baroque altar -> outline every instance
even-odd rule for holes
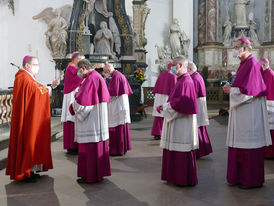
[[[55,114],[59,113],[62,106],[62,94],[63,82],[62,77],[65,71],[66,66],[71,60],[71,54],[75,51],[79,51],[93,64],[108,62],[113,64],[115,68],[124,74],[127,78],[133,90],[133,95],[129,96],[130,108],[133,113],[131,116],[133,122],[141,119],[140,114],[136,112],[141,99],[141,82],[134,77],[134,72],[139,66],[141,61],[136,62],[135,54],[136,46],[136,35],[133,29],[133,25],[126,13],[125,4],[125,0],[74,0],[72,7],[67,5],[57,9],[53,13],[53,8],[46,8],[32,19],[43,19],[48,25],[48,30],[46,33],[46,44],[56,64],[56,76],[61,76],[61,84],[55,92],[52,104]],[[141,65],[145,65],[145,57],[143,62],[141,62]],[[56,33],[55,30],[62,31]],[[68,8],[71,8],[69,13]]]
[[[228,74],[236,71],[240,63],[238,59],[233,58],[233,47],[234,43],[238,38],[247,37],[251,41],[253,49],[252,50],[253,55],[258,59],[263,56],[269,59],[272,66],[274,63],[274,49],[273,42],[274,34],[273,25],[273,11],[274,0],[263,0],[259,2],[252,0],[198,0],[197,34],[198,40],[196,49],[196,53],[198,69],[204,73],[204,77],[210,85],[215,85],[217,86],[221,79],[228,78]]]

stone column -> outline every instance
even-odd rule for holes
[[[146,62],[146,55],[147,51],[145,49],[146,43],[147,45],[147,40],[145,37],[145,26],[147,17],[150,11],[151,10],[147,7],[146,2],[148,0],[134,0],[133,3],[133,28],[135,32],[135,56],[137,61],[137,65],[143,68],[147,67]]]
[[[262,56],[268,58],[270,62],[270,67],[273,68],[274,68],[274,0],[267,0],[265,4],[265,9],[264,28],[264,41],[262,45],[261,57]]]
[[[271,15],[270,18],[271,32],[271,41],[274,42],[274,7],[273,9],[274,4],[274,0],[269,0],[269,11]]]
[[[206,17],[205,19],[206,13],[206,0],[198,0],[198,45],[202,45],[205,44],[206,40]]]
[[[219,34],[220,25],[219,18],[220,20],[219,14],[220,16],[219,9],[219,0],[199,0],[198,3],[198,44],[197,48],[198,54],[198,60],[197,64],[200,71],[207,70],[207,76],[205,76],[209,83],[212,82],[212,84],[219,81],[219,79],[225,77],[225,72],[223,66],[223,55],[225,54],[223,51],[223,45],[220,41]]]

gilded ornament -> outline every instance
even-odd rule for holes
[[[126,46],[130,45],[130,43],[131,41],[129,36],[127,36],[124,41],[124,42]]]
[[[122,30],[122,34],[128,34],[128,28],[127,27],[123,27]]]
[[[125,73],[128,73],[126,74],[131,73],[131,68],[130,64],[126,64],[125,69]]]
[[[119,25],[123,25],[124,23],[124,18],[121,16],[119,16],[118,19],[118,23]]]

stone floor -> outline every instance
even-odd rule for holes
[[[186,205],[201,206],[210,205],[223,206],[228,205],[269,206],[274,205],[274,160],[265,160],[265,166],[266,182],[264,186],[258,189],[244,190],[234,186],[228,186],[226,182],[226,172],[227,150],[225,143],[227,119],[222,117],[216,120],[211,120],[208,129],[211,139],[214,152],[207,157],[202,158],[197,161],[199,183],[194,187],[179,187],[172,184],[167,184],[160,179],[161,169],[161,159],[162,151],[159,146],[159,141],[154,141],[150,135],[150,131],[152,124],[152,117],[148,114],[148,118],[140,122],[131,124],[131,133],[133,150],[129,152],[124,157],[111,157],[112,176],[105,178],[104,182],[93,184],[77,184],[76,177],[77,156],[68,156],[62,148],[62,138],[52,143],[52,150],[54,165],[54,169],[44,174],[37,183],[23,183],[10,181],[5,174],[5,170],[0,171],[0,206],[28,206],[32,205],[37,206],[78,206],[87,205],[106,206],[110,205],[125,206],[145,205],[160,206]]]

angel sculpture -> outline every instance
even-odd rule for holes
[[[158,59],[161,60],[166,58],[165,50],[163,46],[159,46],[156,42],[155,46],[157,49]]]
[[[113,13],[111,12],[109,12],[109,24],[111,32],[112,32],[114,44],[115,46],[115,50],[118,56],[119,54],[120,56],[121,50],[121,40],[119,30],[113,17]]]
[[[48,29],[45,33],[46,37],[46,45],[51,52],[52,57],[55,58],[60,58],[65,56],[66,54],[67,42],[67,38],[68,38],[66,29],[69,28],[65,19],[68,15],[70,12],[72,7],[70,5],[66,5],[62,7],[55,10],[53,14],[53,8],[50,7],[45,9],[41,12],[35,16],[33,16],[34,21],[35,20],[42,19],[48,25]]]

